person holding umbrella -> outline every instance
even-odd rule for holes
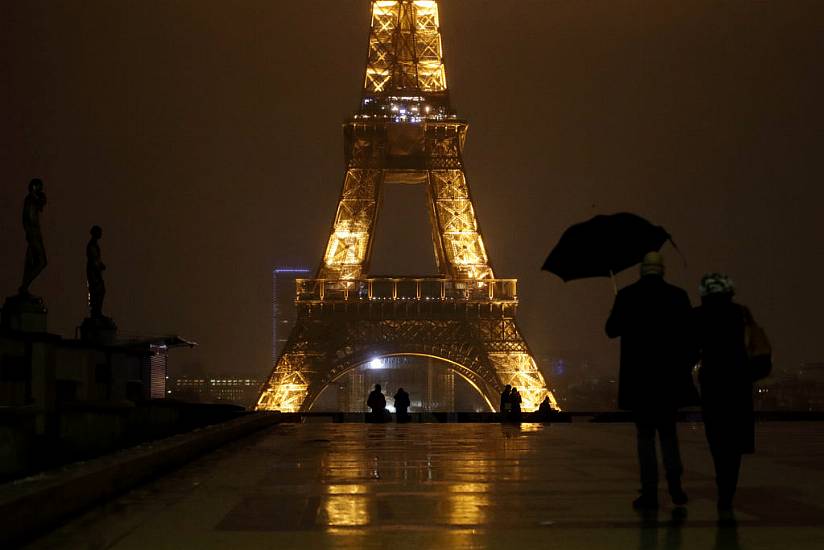
[[[680,456],[676,426],[676,412],[679,407],[699,404],[698,393],[694,386],[691,373],[695,360],[690,327],[691,305],[686,291],[664,281],[664,263],[660,252],[649,252],[643,258],[640,269],[641,279],[618,292],[606,325],[606,333],[611,338],[621,338],[618,405],[620,409],[632,411],[636,426],[638,455],[641,483],[640,496],[633,501],[633,507],[640,510],[652,510],[658,508],[658,472],[656,450],[656,432],[660,441],[669,492],[674,504],[682,507],[688,500],[681,483],[683,468]]]
[[[602,214],[567,228],[541,268],[556,275],[566,282],[595,277],[610,277],[616,292],[616,299],[606,326],[607,336],[622,338],[619,380],[619,408],[633,412],[637,428],[637,447],[641,477],[641,496],[633,502],[634,508],[642,510],[658,508],[657,491],[658,480],[655,434],[659,434],[669,489],[674,503],[680,506],[688,501],[681,485],[682,468],[675,424],[676,410],[683,406],[698,404],[698,394],[692,381],[692,370],[696,357],[690,326],[691,305],[686,292],[664,281],[664,266],[662,257],[658,252],[667,241],[681,254],[668,231],[633,213],[620,212],[608,215]],[[641,280],[618,292],[614,275],[641,262]]]

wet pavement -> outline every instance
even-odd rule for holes
[[[701,425],[678,425],[685,467],[685,488],[690,497],[686,519],[674,513],[661,486],[662,508],[656,516],[641,518],[629,506],[638,489],[633,427],[629,424],[573,424],[505,426],[493,424],[433,424],[377,425],[309,423],[281,425],[231,444],[83,515],[31,544],[30,548],[418,548],[699,549],[824,549],[824,506],[820,503],[824,482],[824,424],[811,422],[762,423],[758,430],[758,454],[745,458],[736,506],[737,528],[717,526],[712,469]]]

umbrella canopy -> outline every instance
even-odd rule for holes
[[[549,255],[542,268],[557,275],[564,281],[593,277],[608,277],[641,262],[645,254],[651,251],[658,251],[667,240],[672,240],[669,234],[663,227],[654,225],[645,219],[632,213],[618,213],[610,215],[599,215],[587,221],[569,227]]]

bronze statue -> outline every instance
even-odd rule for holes
[[[28,246],[25,261],[23,278],[19,293],[23,295],[29,295],[29,288],[31,284],[47,265],[46,253],[40,226],[40,214],[46,204],[46,196],[43,190],[43,181],[35,177],[29,184],[29,192],[24,201],[22,217],[22,222]]]
[[[102,273],[107,268],[101,259],[101,253],[99,241],[102,236],[102,227],[95,225],[90,228],[91,238],[88,243],[86,249],[87,264],[86,266],[90,313],[91,318],[95,319],[99,319],[103,318],[102,307],[106,291]]]

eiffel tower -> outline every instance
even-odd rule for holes
[[[348,372],[377,358],[397,356],[420,356],[442,360],[481,394],[492,411],[505,384],[519,388],[524,411],[534,410],[546,395],[557,406],[515,321],[518,300],[516,279],[495,279],[475,214],[461,158],[469,123],[457,117],[449,101],[436,0],[372,0],[371,25],[363,91],[359,111],[344,124],[346,170],[339,202],[323,260],[314,279],[298,279],[296,292],[297,322],[257,402],[257,410],[308,411],[324,388]],[[393,183],[426,186],[434,249],[439,277],[369,277],[371,249],[383,188]]]

